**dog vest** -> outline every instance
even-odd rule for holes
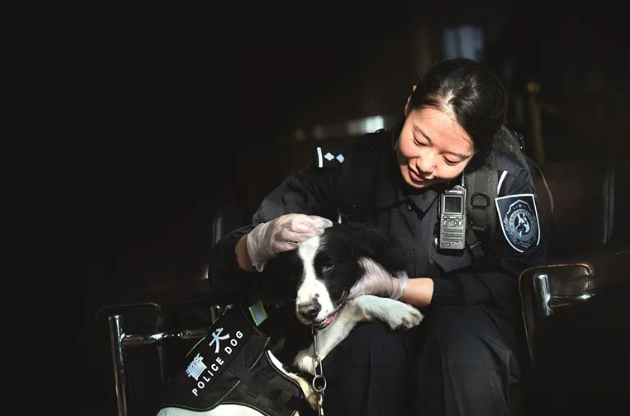
[[[235,305],[228,308],[222,316],[212,325],[207,334],[187,355],[186,365],[169,378],[162,407],[174,407],[196,411],[209,411],[221,404],[237,404],[250,407],[268,416],[290,416],[299,410],[301,414],[308,414],[313,411],[308,405],[297,382],[291,379],[274,365],[269,356],[268,346],[270,339],[253,326],[243,308]]]

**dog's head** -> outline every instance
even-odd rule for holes
[[[322,329],[332,323],[339,309],[345,304],[350,289],[364,275],[364,270],[359,261],[362,258],[368,258],[378,263],[393,274],[405,268],[404,251],[393,237],[381,231],[336,224],[318,237],[314,237],[302,243],[297,250],[286,252],[270,263],[274,283],[275,296],[295,301],[296,318],[303,324]]]

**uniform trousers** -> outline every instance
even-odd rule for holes
[[[475,415],[511,415],[509,385],[518,381],[520,377],[519,365],[510,347],[515,337],[505,329],[511,327],[486,308],[478,306],[454,306],[432,310],[418,327],[408,330],[391,331],[383,322],[360,323],[323,361],[324,374],[328,382],[324,397],[324,409],[327,416],[418,415],[428,416]]]

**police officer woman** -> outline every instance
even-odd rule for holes
[[[376,270],[367,273],[353,290],[352,295],[367,294],[394,297],[424,310],[424,323],[410,331],[390,331],[381,323],[361,323],[323,362],[328,383],[324,407],[328,415],[509,415],[511,410],[510,384],[519,380],[520,334],[517,276],[525,268],[545,261],[546,244],[538,223],[535,192],[529,169],[513,143],[512,133],[503,127],[508,105],[507,94],[497,77],[480,63],[461,58],[435,63],[416,85],[404,108],[405,119],[394,129],[367,135],[345,153],[345,163],[330,167],[314,166],[290,176],[263,200],[250,225],[228,233],[214,248],[211,261],[211,284],[220,291],[238,292],[264,278],[264,263],[279,252],[296,249],[298,243],[321,233],[335,221],[384,228],[397,237],[408,251],[411,260],[406,269],[408,279],[395,279]],[[466,248],[448,247],[444,212],[452,212],[464,219],[452,222],[458,232],[464,227]],[[466,203],[451,205],[443,196],[462,188],[467,192]]]

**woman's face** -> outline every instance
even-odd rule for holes
[[[398,140],[397,149],[397,157],[403,179],[413,188],[422,189],[440,183],[449,181],[459,176],[470,161],[475,152],[470,136],[462,129],[451,112],[428,107],[409,112]]]

